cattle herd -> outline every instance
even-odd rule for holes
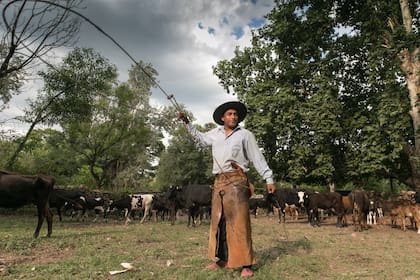
[[[62,214],[75,219],[89,220],[88,213],[92,212],[96,215],[92,221],[96,222],[100,217],[106,222],[110,218],[124,219],[124,224],[128,224],[137,216],[141,223],[151,219],[156,220],[160,219],[174,224],[180,213],[186,213],[188,220],[187,226],[195,226],[205,217],[210,217],[211,210],[212,186],[194,184],[181,187],[169,187],[166,191],[157,193],[135,193],[117,197],[102,193],[54,186],[55,181],[53,177],[45,175],[24,175],[0,171],[0,208],[17,208],[30,204],[35,204],[37,209],[38,221],[33,237],[37,238],[45,218],[48,225],[47,237],[52,234],[53,211],[57,213],[59,222],[63,220]],[[382,194],[357,189],[350,191],[339,191],[320,193],[312,190],[291,188],[277,188],[274,193],[268,194],[253,195],[249,200],[250,213],[255,217],[263,211],[267,214],[278,212],[278,223],[285,223],[288,215],[292,221],[304,216],[308,223],[315,227],[321,226],[325,217],[331,215],[337,216],[336,227],[348,226],[347,216],[351,216],[355,232],[366,230],[373,224],[383,224],[387,215],[390,219],[390,225],[405,230],[409,227],[415,230],[420,234],[420,192],[406,192],[397,196],[386,197]]]

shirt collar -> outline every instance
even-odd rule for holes
[[[224,126],[219,126],[218,129],[219,132],[224,134],[225,131]],[[242,128],[238,125],[232,132],[230,135],[231,135],[235,132],[241,129]]]

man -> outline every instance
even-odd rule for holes
[[[216,175],[212,200],[211,220],[208,253],[208,257],[214,262],[206,267],[207,269],[232,268],[242,267],[241,277],[253,277],[252,265],[256,263],[252,245],[249,206],[249,198],[251,194],[247,174],[250,160],[259,174],[266,180],[268,192],[273,192],[275,188],[273,180],[273,174],[262,154],[252,133],[238,125],[245,117],[247,113],[246,106],[240,102],[234,101],[225,103],[216,108],[213,115],[214,121],[221,126],[206,133],[202,133],[195,129],[185,114],[181,112],[178,117],[186,123],[189,133],[193,136],[194,140],[202,146],[211,146],[213,158],[213,174]]]

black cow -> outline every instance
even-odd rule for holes
[[[265,197],[250,197],[249,200],[249,208],[250,212],[254,215],[255,219],[257,216],[257,209],[260,208],[267,209],[267,215],[270,208],[270,203],[268,203]]]
[[[138,196],[126,196],[118,200],[114,201],[111,200],[108,208],[105,214],[106,217],[108,214],[113,212],[118,209],[119,210],[125,211],[125,212],[124,216],[126,220],[125,222],[126,226],[131,220],[130,218],[132,210],[138,210],[142,208],[142,198]]]
[[[318,211],[319,207],[321,209],[328,210],[333,209],[337,215],[337,227],[342,227],[344,223],[342,223],[345,210],[342,199],[342,197],[339,193],[335,192],[329,192],[327,193],[315,193],[308,196],[307,206],[307,210],[309,213],[308,219],[313,226],[320,226],[319,216]]]
[[[99,197],[90,197],[87,195],[82,195],[78,197],[77,197],[72,204],[66,204],[71,207],[73,211],[72,214],[72,219],[76,214],[78,220],[81,216],[83,220],[87,220],[89,210],[93,210],[95,213],[95,217],[93,221],[95,223],[98,217],[102,213],[105,219],[105,212],[104,208],[105,204],[105,200],[103,198]]]
[[[308,219],[309,224],[311,222],[310,218],[309,203],[309,197],[314,194],[319,192],[309,189],[302,189],[299,193],[299,201],[300,207],[302,207],[305,209]]]
[[[274,193],[267,194],[266,201],[279,209],[279,223],[281,223],[283,218],[283,222],[285,222],[285,210],[288,205],[294,205],[297,207],[304,207],[304,192],[291,188],[277,188]]]
[[[418,204],[420,204],[420,191],[416,191],[415,195],[414,196],[415,202]]]
[[[195,218],[200,212],[200,208],[205,207],[211,207],[212,193],[212,186],[208,185],[190,184],[181,188],[177,187],[170,187],[165,196],[173,202],[173,209],[171,209],[171,221],[174,225],[176,210],[180,208],[184,208],[188,210],[188,221],[187,226],[191,226],[191,219],[194,227],[196,223]]]
[[[95,217],[93,221],[95,223],[100,214],[104,215],[105,217],[105,210],[104,208],[105,204],[105,200],[101,197],[96,197],[92,198],[88,197],[86,200],[85,207],[83,212],[82,215],[86,215],[87,217],[87,211],[89,210],[93,210],[95,213]]]
[[[352,214],[354,227],[354,231],[362,231],[363,229],[367,229],[367,218],[370,208],[370,201],[367,192],[363,190],[353,190],[349,195],[350,207],[351,205],[352,210]]]
[[[166,218],[170,219],[170,213],[173,206],[173,202],[167,198],[164,194],[156,194],[152,202],[152,212],[154,212],[156,216],[156,221],[158,216],[162,218],[161,219],[163,222]]]
[[[174,225],[176,219],[176,215],[179,209],[180,209],[184,208],[184,204],[183,206],[184,201],[181,201],[180,196],[181,198],[181,187],[175,186],[170,186],[166,192],[163,195],[166,200],[169,201],[169,213],[171,224],[172,225]]]
[[[84,206],[83,207],[83,202],[80,202],[80,197],[85,196],[85,193],[78,190],[66,189],[54,189],[51,194],[49,200],[50,208],[56,208],[60,223],[62,221],[62,217],[61,210],[65,205],[67,209],[83,210]]]
[[[0,207],[9,208],[18,208],[31,203],[37,205],[38,223],[33,236],[37,239],[44,220],[46,218],[48,226],[48,230],[47,237],[50,237],[52,233],[52,214],[49,208],[49,197],[53,189],[55,181],[53,177],[46,175],[34,175],[36,176],[28,175],[14,174],[4,171],[0,171]]]

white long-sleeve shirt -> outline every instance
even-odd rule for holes
[[[188,130],[198,144],[203,147],[212,146],[213,166],[212,174],[217,174],[225,172],[232,172],[236,170],[231,165],[231,161],[236,163],[243,169],[244,173],[249,171],[249,162],[251,161],[259,174],[265,179],[267,184],[273,184],[273,172],[269,167],[259,147],[253,134],[248,130],[239,126],[234,129],[230,135],[226,136],[223,126],[215,128],[205,133],[198,131],[190,122],[187,125]]]

